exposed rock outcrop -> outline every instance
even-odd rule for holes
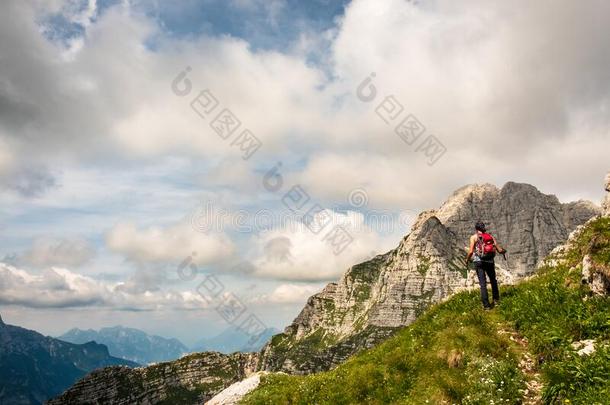
[[[79,381],[60,396],[47,403],[51,405],[64,404],[142,404],[173,403],[200,404],[208,400],[228,386],[245,378],[253,372],[256,365],[257,353],[236,353],[229,355],[213,352],[207,352],[188,355],[176,361],[161,363],[142,368],[110,367],[94,371]]]
[[[588,285],[592,294],[602,296],[610,295],[610,252],[605,248],[610,242],[610,236],[601,229],[597,229],[598,233],[584,238],[587,240],[587,244],[583,246],[576,246],[578,242],[580,234],[585,231],[583,227],[579,227],[579,229],[572,234],[566,244],[557,248],[553,252],[560,262],[562,258],[570,248],[576,248],[583,254],[583,258],[581,266],[581,280],[583,284]],[[610,224],[610,173],[606,176],[605,183],[605,190],[607,193],[602,204],[602,214],[599,220],[603,223]]]
[[[606,176],[605,187],[604,187],[607,193],[602,204],[602,215],[606,216],[610,216],[610,174],[609,172]]]
[[[302,311],[284,333],[274,337],[262,351],[260,369],[302,374],[331,368],[356,352],[386,338],[397,328],[411,323],[431,304],[442,300],[455,292],[475,285],[474,275],[466,269],[464,261],[466,244],[477,219],[486,222],[488,229],[509,252],[508,260],[497,259],[498,276],[502,283],[510,283],[531,274],[542,260],[552,249],[566,240],[571,231],[599,212],[599,208],[586,201],[563,204],[554,196],[541,193],[531,185],[510,182],[500,189],[490,184],[466,186],[458,190],[437,210],[422,212],[415,223],[410,234],[404,238],[396,249],[350,268],[338,282],[327,285],[322,292],[311,297]]]
[[[591,339],[584,339],[586,340],[577,341],[572,343],[571,346],[576,352],[580,356],[589,355],[593,354],[596,350],[595,344],[595,340]]]

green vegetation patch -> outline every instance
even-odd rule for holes
[[[357,280],[363,283],[370,284],[374,283],[377,279],[380,272],[381,265],[385,262],[383,258],[374,258],[370,260],[356,265],[351,268],[349,273],[353,280]]]
[[[424,255],[418,254],[417,259],[418,257],[418,261],[416,269],[422,276],[425,276],[429,270],[431,265],[431,258]]]
[[[339,404],[356,403],[425,403],[426,398],[436,404],[443,401],[456,402],[496,399],[501,399],[506,403],[517,403],[525,380],[517,368],[517,356],[512,342],[505,337],[496,333],[496,324],[493,316],[477,310],[479,305],[477,295],[472,294],[461,294],[454,299],[434,308],[409,327],[402,330],[393,338],[372,349],[352,358],[332,371],[306,376],[284,376],[272,375],[264,378],[260,388],[256,390],[245,399],[245,403]]]

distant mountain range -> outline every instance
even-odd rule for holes
[[[93,341],[106,345],[111,355],[134,361],[141,364],[147,364],[178,359],[183,355],[191,351],[181,342],[177,339],[173,338],[165,338],[154,335],[150,335],[141,330],[119,326],[102,328],[97,331],[92,329],[84,330],[74,328],[57,338],[68,342],[80,344]]]
[[[267,328],[260,337],[256,338],[255,341],[251,341],[252,337],[240,330],[235,326],[231,326],[215,337],[209,338],[204,338],[195,343],[192,348],[193,352],[216,351],[227,354],[239,351],[242,352],[258,352],[273,335],[280,331],[274,328]]]
[[[120,326],[115,326],[95,330],[91,329],[83,330],[75,328],[56,338],[70,343],[81,344],[92,341],[107,346],[111,355],[133,361],[142,364],[147,364],[175,360],[187,353],[194,352],[215,351],[228,354],[239,351],[244,352],[258,352],[268,340],[280,330],[268,327],[256,341],[252,341],[251,336],[233,326],[226,329],[217,336],[202,339],[195,343],[190,349],[179,340],[175,338],[165,338],[154,335],[150,335],[143,331],[137,329]]]
[[[147,364],[175,360],[192,351],[215,351],[225,353],[258,351],[278,329],[268,328],[256,342],[249,342],[251,337],[235,327],[230,327],[217,336],[200,340],[191,350],[177,339],[173,338],[169,339],[154,335],[150,335],[140,330],[120,326],[83,330],[75,328],[56,338],[45,336],[35,331],[3,323],[0,316],[0,404],[41,404],[54,397],[58,396],[77,381],[92,371],[103,367],[119,365],[134,367]]]
[[[60,394],[78,380],[94,369],[112,365],[124,365],[132,367],[139,366],[134,362],[110,356],[106,346],[92,342],[84,344],[73,344],[43,335],[37,332],[19,327],[5,324],[0,316],[0,404],[41,404],[47,400]]]

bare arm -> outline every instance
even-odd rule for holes
[[[468,263],[474,253],[475,244],[476,242],[476,237],[472,236],[470,238],[470,244],[468,253],[466,259],[466,263]]]

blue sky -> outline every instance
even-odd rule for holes
[[[159,37],[170,37],[183,40],[191,40],[203,35],[219,37],[228,36],[244,39],[254,49],[287,50],[306,31],[320,32],[335,28],[335,19],[342,16],[345,7],[349,2],[343,0],[277,1],[236,0],[232,1],[205,0],[195,1],[162,2],[158,1],[130,1],[130,9],[147,17],[155,22],[161,30]],[[43,15],[40,21],[47,29],[46,37],[64,44],[67,39],[84,36],[85,28],[82,23],[75,21],[66,15],[66,8],[70,13],[87,11],[89,1],[74,1],[62,10]],[[120,0],[96,1],[96,13],[92,20],[102,17],[106,10],[122,5]],[[147,43],[154,48],[156,39],[152,37]]]
[[[532,7],[515,8],[502,2],[471,0],[459,4],[446,0],[411,2],[400,0],[313,1],[263,0],[200,1],[10,1],[0,4],[0,267],[0,310],[5,321],[57,335],[73,327],[96,328],[120,324],[192,342],[229,326],[195,289],[204,276],[214,275],[267,325],[282,328],[296,316],[308,297],[339,277],[349,266],[395,247],[420,211],[437,207],[456,189],[469,183],[525,181],[566,201],[584,198],[597,202],[601,197],[600,181],[607,170],[610,61],[607,31],[609,10],[543,1]],[[225,139],[212,129],[216,115],[228,108],[241,125]],[[339,225],[353,240],[338,254],[323,235]],[[176,267],[193,252],[200,274],[192,280],[179,279]],[[209,116],[196,114],[192,106],[205,89],[217,103]],[[328,219],[330,226],[318,234],[302,224],[308,210]],[[420,123],[420,138],[398,135],[398,123]],[[262,144],[246,159],[238,141],[252,135]],[[297,185],[305,202],[295,213],[288,206]],[[283,183],[274,190],[266,180],[277,165]]]

